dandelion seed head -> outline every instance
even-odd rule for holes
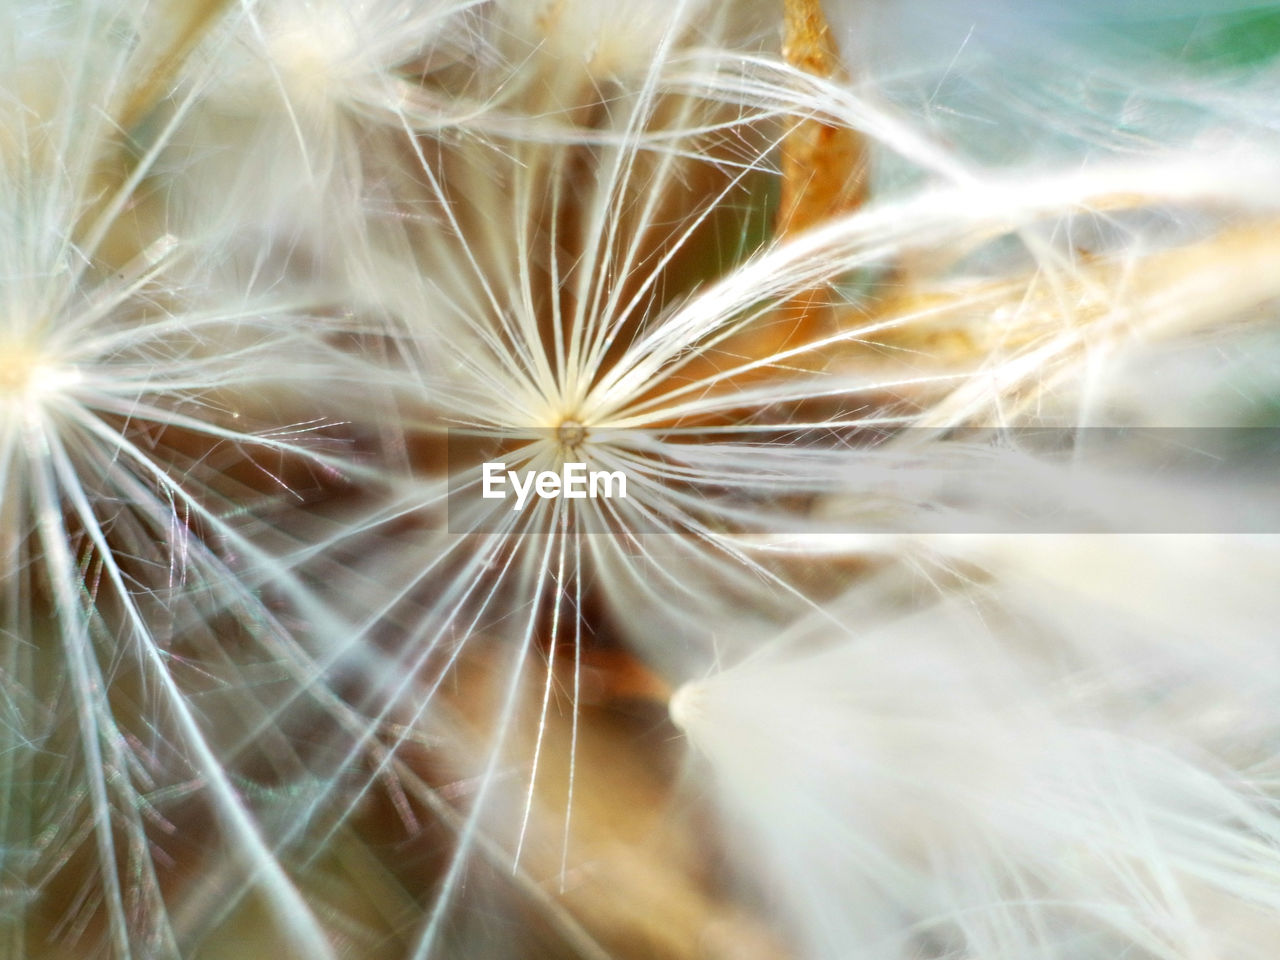
[[[1221,615],[1181,639],[1141,611],[1166,593],[1110,566],[1028,549],[938,549],[836,533],[845,516],[934,506],[929,458],[881,453],[878,438],[1027,415],[1070,399],[1074,374],[1113,341],[1213,324],[1274,295],[1273,246],[1243,235],[1223,254],[1166,252],[1201,228],[1191,218],[1169,237],[1132,212],[1243,197],[1256,210],[1272,170],[1216,162],[1106,164],[1130,142],[1083,109],[1028,112],[1028,159],[1011,158],[1018,136],[970,132],[959,112],[983,91],[973,58],[957,54],[918,120],[897,86],[805,74],[762,33],[744,47],[743,0],[250,0],[211,9],[191,62],[139,80],[125,51],[103,56],[113,89],[146,91],[147,123],[101,123],[91,148],[76,149],[92,70],[0,121],[0,150],[53,152],[75,170],[52,200],[18,205],[16,224],[58,214],[34,256],[4,256],[6,275],[42,278],[19,302],[56,332],[44,343],[0,317],[0,482],[16,476],[23,497],[0,495],[1,598],[43,585],[62,632],[47,654],[66,675],[55,718],[82,744],[72,807],[89,818],[118,955],[179,956],[199,935],[164,948],[170,889],[144,871],[182,850],[142,819],[175,784],[199,784],[248,889],[261,885],[301,956],[333,956],[360,918],[317,897],[331,853],[362,841],[370,793],[382,789],[415,838],[452,830],[447,867],[433,850],[412,957],[453,948],[455,908],[475,909],[475,877],[494,866],[517,883],[552,875],[559,829],[560,907],[580,909],[606,944],[625,940],[572,889],[599,863],[591,830],[622,820],[596,812],[601,706],[633,696],[663,700],[721,807],[745,831],[741,866],[780,880],[779,908],[803,956],[1059,957],[1096,901],[1115,900],[1136,934],[1099,933],[1095,957],[1147,949],[1173,911],[1129,876],[1147,866],[1189,889],[1221,870],[1277,869],[1269,850],[1200,854],[1190,823],[1218,842],[1250,813],[1249,839],[1277,834],[1241,789],[1175,758],[1146,757],[1126,741],[1237,747],[1274,688],[1260,681],[1243,709],[1212,676],[1191,693],[1137,677],[1160,650],[1198,649],[1234,677],[1253,647],[1229,654]],[[778,155],[796,122],[868,145],[873,187],[862,210],[841,201],[802,231],[769,226],[778,186],[797,186]],[[636,481],[624,497],[531,497],[527,509],[466,510],[486,450],[528,474],[579,460]],[[340,411],[361,451],[356,497],[329,500],[346,460],[314,448],[282,402],[332,405],[338,375],[361,397]],[[638,861],[634,914],[662,889],[683,916],[699,901]],[[1056,138],[1090,147],[1059,172],[1039,133],[1061,122]],[[0,633],[44,637],[26,606],[10,602]],[[409,396],[384,406],[362,396],[385,375]],[[1124,600],[1148,648],[1115,626]],[[299,805],[257,791],[260,769]],[[1136,98],[1123,122],[1156,129]],[[128,157],[123,186],[96,174]],[[1201,662],[1188,656],[1161,670],[1175,679]],[[1169,721],[1180,709],[1198,720],[1185,736]],[[35,127],[68,102],[75,120]],[[1094,577],[1116,597],[1078,597]],[[324,575],[352,565],[350,591]],[[40,679],[11,657],[0,670]],[[306,871],[285,858],[307,846]]]
[[[556,438],[562,450],[571,453],[577,451],[584,443],[588,436],[588,431],[585,425],[574,419],[565,419],[558,426],[556,432]]]
[[[52,361],[39,349],[21,340],[0,343],[0,410],[24,410],[46,397],[78,382],[81,377],[77,369]]]
[[[306,28],[293,27],[270,38],[270,51],[273,60],[283,68],[282,72],[292,82],[290,86],[299,88],[304,92],[310,89],[325,93],[339,79],[345,38],[332,20],[320,18],[298,26]]]
[[[294,8],[284,12],[264,37],[266,60],[278,71],[281,82],[296,103],[319,109],[338,97],[345,86],[362,72],[360,32],[354,29],[351,16],[340,10]]]
[[[606,80],[644,69],[672,31],[683,31],[706,8],[705,2],[658,3],[653,0],[627,0],[615,6],[604,6],[579,0],[545,0],[520,6],[510,12],[515,26],[536,42],[562,68],[573,64],[588,77]]]
[[[360,77],[360,32],[355,30],[350,17],[326,8],[305,9],[291,5],[277,5],[263,23],[256,24],[256,35],[242,40],[250,49],[240,49],[230,63],[222,66],[220,81],[210,92],[212,101],[222,108],[240,109],[252,112],[260,111],[269,90],[283,93],[293,107],[312,117],[321,116],[342,98],[345,89]]]
[[[704,689],[702,683],[690,682],[679,687],[671,697],[668,708],[671,721],[681,732],[689,733],[696,725],[701,715],[704,704]]]
[[[453,60],[456,35],[465,47],[468,30],[454,18],[474,4],[469,0],[449,0],[408,6],[391,0],[361,0],[357,3],[313,2],[309,0],[282,0],[257,5],[247,17],[232,21],[231,43],[224,41],[207,52],[216,59],[210,97],[222,107],[259,115],[265,106],[283,97],[289,111],[296,111],[311,121],[332,120],[336,111],[349,119],[361,112],[361,104],[398,102],[406,93],[400,82],[404,74],[430,69],[430,65]]]

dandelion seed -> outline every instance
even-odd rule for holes
[[[219,723],[272,726],[288,707],[261,701],[244,679],[254,657],[278,662],[301,683],[311,667],[259,593],[263,583],[277,578],[284,595],[304,596],[266,551],[223,515],[223,505],[249,495],[257,472],[289,488],[316,462],[343,469],[338,451],[300,441],[277,421],[272,432],[255,432],[267,393],[339,369],[335,356],[287,303],[238,296],[190,264],[220,252],[146,226],[137,191],[164,140],[121,176],[106,171],[124,146],[111,111],[132,109],[149,78],[137,75],[128,24],[93,6],[54,18],[54,35],[80,37],[73,96],[46,116],[24,117],[23,148],[57,142],[62,153],[51,167],[36,153],[4,168],[0,270],[0,624],[6,643],[5,849],[5,873],[25,899],[5,920],[15,944],[51,933],[79,950],[122,956],[181,956],[192,937],[168,912],[175,879],[153,852],[167,843],[161,824],[191,808],[159,798],[176,783],[197,783],[198,802],[231,846],[244,893],[253,888],[274,907],[283,938],[314,956],[332,955],[328,937],[279,861],[271,838],[234,779],[246,749]],[[236,664],[219,647],[239,635],[255,653]],[[287,767],[287,754],[270,745],[262,757]],[[3,63],[8,75],[30,68],[22,59]],[[298,362],[282,377],[280,350]],[[106,26],[112,41],[85,40]],[[228,411],[228,397],[238,397],[240,417]],[[144,239],[128,238],[125,225],[137,226]]]

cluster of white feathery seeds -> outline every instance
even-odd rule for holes
[[[947,3],[942,0],[11,0],[0,9],[0,958],[791,958],[817,960],[1272,960],[1280,943],[1280,491],[1274,481],[1280,347],[1280,3]],[[608,495],[545,496],[576,469],[601,478]],[[500,460],[499,484],[530,476],[518,503],[481,496]]]

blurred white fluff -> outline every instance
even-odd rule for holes
[[[1280,823],[1266,769],[1275,762],[1280,722],[1280,652],[1273,643],[1276,606],[1270,587],[1280,568],[1275,542],[1245,538],[940,538],[930,545],[951,563],[963,557],[966,582],[939,590],[935,602],[920,603],[921,583],[870,583],[742,662],[676,691],[671,711],[710,769],[739,859],[814,957],[1111,958],[1270,958],[1280,933]]]

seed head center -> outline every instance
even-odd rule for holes
[[[0,398],[14,398],[24,395],[30,387],[40,365],[40,359],[33,351],[23,345],[0,344]]]
[[[559,424],[556,431],[557,442],[564,451],[571,452],[577,450],[586,440],[588,433],[587,428],[581,423],[575,420],[567,419]]]
[[[65,368],[50,364],[40,351],[20,342],[0,343],[0,405],[16,408],[35,401],[39,397],[78,381],[78,375],[74,367]]]

